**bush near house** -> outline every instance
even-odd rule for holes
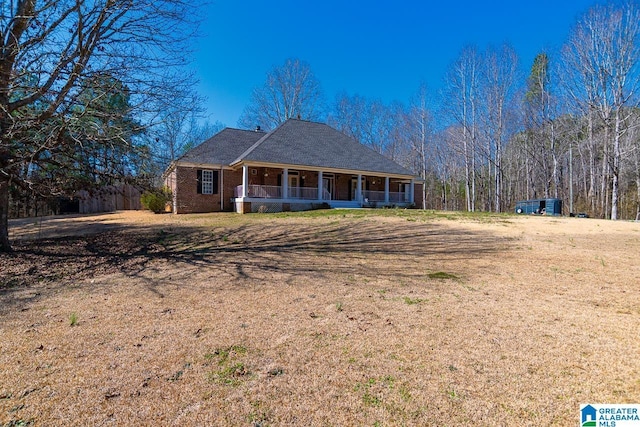
[[[150,210],[155,213],[162,213],[166,212],[166,208],[167,204],[172,200],[172,195],[171,190],[165,187],[161,189],[152,190],[144,192],[141,197],[141,203],[144,208]]]

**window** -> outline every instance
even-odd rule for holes
[[[208,170],[197,170],[197,194],[204,194],[208,195],[213,194],[218,194],[218,171]]]

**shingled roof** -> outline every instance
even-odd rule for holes
[[[326,168],[410,176],[415,176],[412,172],[326,124],[293,119],[289,119],[277,128],[256,141],[253,145],[235,159],[231,164],[239,164],[243,162],[254,162],[296,165],[314,168]]]
[[[380,173],[392,175],[415,176],[412,172],[326,124],[293,119],[290,119],[269,133],[226,128],[211,138],[190,150],[177,163],[186,163],[220,165],[238,165],[242,163],[269,163],[279,165],[292,165],[317,169],[332,169]]]
[[[183,156],[178,161],[200,164],[229,165],[256,142],[266,135],[265,132],[241,130],[237,129],[225,128],[225,129],[199,145],[190,150]]]

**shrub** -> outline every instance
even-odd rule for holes
[[[152,211],[155,213],[162,213],[166,211],[166,206],[172,199],[171,191],[166,187],[162,189],[158,189],[150,191],[146,191],[142,194],[141,199],[141,203],[144,208]]]
[[[78,323],[78,318],[77,313],[73,312],[72,311],[69,318],[70,326],[76,326]]]

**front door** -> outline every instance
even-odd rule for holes
[[[289,175],[288,178],[289,182],[288,183],[288,193],[290,198],[299,198],[299,179],[298,175]]]
[[[323,177],[323,191],[324,189],[323,199],[334,200],[335,178],[333,177]]]
[[[411,184],[402,184],[402,187],[404,195],[404,202],[410,202],[411,198]]]
[[[352,178],[351,181],[351,189],[349,197],[351,197],[349,199],[350,201],[357,200],[356,194],[357,190],[357,178]]]

